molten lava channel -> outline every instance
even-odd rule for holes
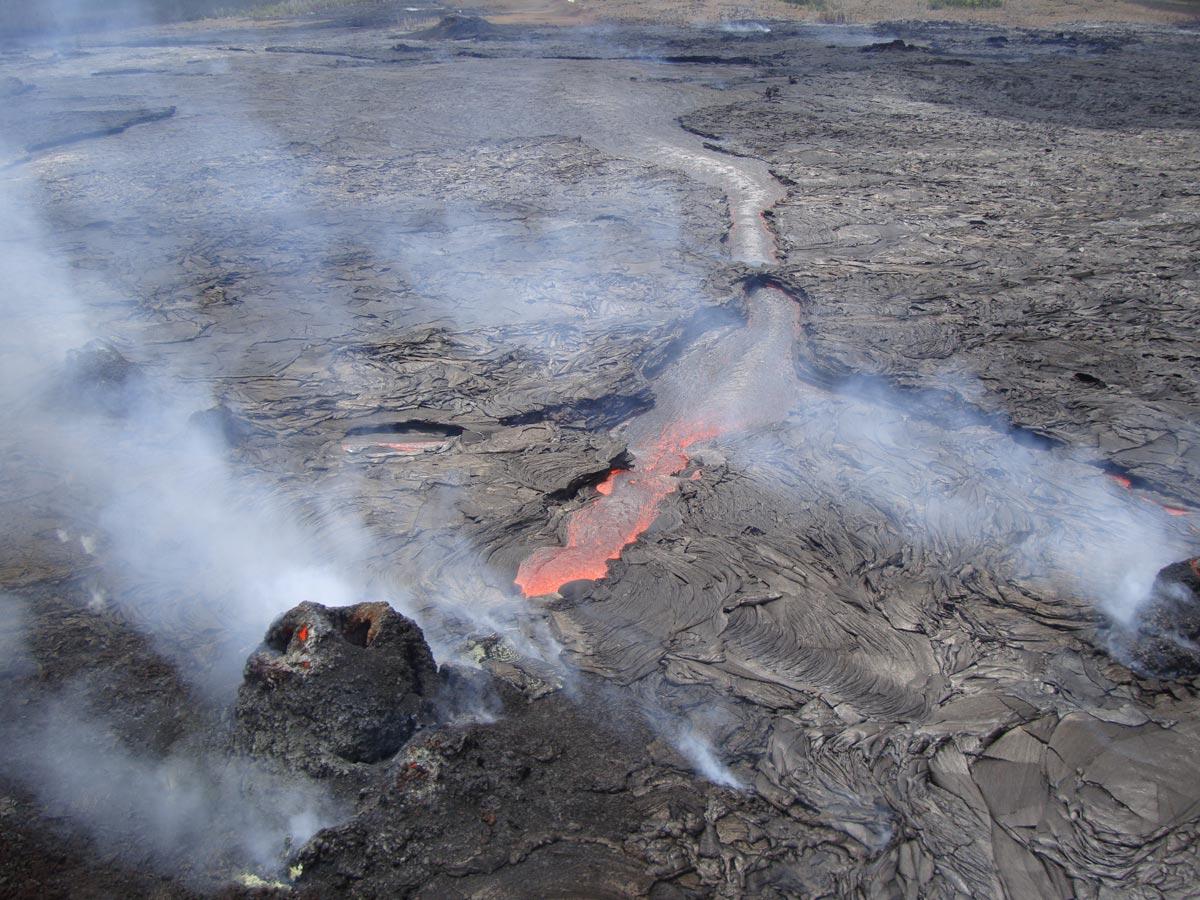
[[[652,525],[664,500],[678,489],[677,475],[687,464],[692,445],[746,429],[766,425],[782,419],[794,397],[793,377],[787,363],[799,326],[796,304],[772,287],[754,291],[749,298],[750,311],[746,327],[722,341],[717,352],[710,351],[663,377],[658,408],[639,428],[646,437],[630,447],[637,464],[630,470],[613,469],[597,488],[598,495],[591,503],[573,512],[567,522],[565,546],[536,549],[519,567],[515,580],[525,597],[552,594],[571,581],[605,578],[609,564]],[[695,415],[698,407],[703,406],[702,419]]]
[[[621,551],[647,530],[657,516],[660,503],[677,488],[676,474],[687,465],[687,449],[696,443],[716,437],[721,431],[713,425],[672,425],[662,433],[652,447],[637,455],[639,465],[633,470],[614,469],[597,488],[598,496],[594,502],[576,511],[568,522],[565,546],[540,548],[520,564],[515,581],[525,596],[532,597],[555,592],[566,583],[580,579],[596,580],[606,576],[609,562],[620,557]]]
[[[664,395],[674,398],[674,412],[655,437],[632,451],[637,463],[633,470],[612,469],[598,486],[596,499],[569,517],[565,546],[536,549],[519,567],[515,580],[525,597],[551,594],[573,580],[599,580],[607,575],[608,565],[653,524],[662,502],[678,488],[676,476],[688,463],[688,447],[744,427],[774,421],[787,404],[789,378],[776,375],[780,360],[787,360],[800,325],[791,299],[772,288],[753,292],[749,320],[741,338],[699,368],[675,372],[676,385],[665,385]],[[753,265],[775,263],[774,236],[763,214],[773,194],[727,162],[665,148],[664,153],[711,174],[716,173],[728,182],[732,217],[730,237],[735,258]],[[698,421],[691,412],[693,402],[703,397],[706,416]]]

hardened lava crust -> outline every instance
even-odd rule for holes
[[[11,313],[73,343],[6,404],[0,467],[0,732],[10,748],[0,769],[0,894],[12,896],[578,897],[1179,897],[1195,892],[1200,801],[1194,561],[1200,549],[1200,271],[1200,42],[1187,27],[1091,26],[1046,31],[936,23],[833,27],[775,22],[563,28],[412,14],[412,20],[223,20],[6,49],[0,59],[1,199],[32,182],[40,226],[16,215],[12,272],[31,280],[47,258],[64,262],[43,295],[78,295],[79,319],[32,307]],[[181,852],[143,795],[220,784],[223,807],[191,796],[206,851]],[[86,744],[121,749],[123,768],[73,782],[68,722],[94,722]],[[292,773],[320,803],[254,789]],[[104,816],[109,783],[145,818]],[[282,845],[260,842],[259,815],[281,822]],[[30,353],[9,327],[0,343],[6,362]],[[334,584],[326,564],[354,552],[351,577]]]

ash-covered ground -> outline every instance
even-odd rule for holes
[[[0,534],[0,894],[7,896],[719,897],[1186,896],[1195,891],[1200,804],[1200,593],[1200,400],[1196,388],[1200,157],[1200,43],[1185,29],[1022,31],[949,26],[535,29],[456,17],[440,23],[222,22],[9,45],[0,57],[3,480]]]

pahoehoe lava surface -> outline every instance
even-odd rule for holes
[[[43,391],[65,421],[101,415],[113,443],[87,447],[99,459],[121,455],[129,382],[150,393],[162,370],[213,395],[194,422],[301,524],[325,516],[364,522],[373,542],[362,566],[398,609],[418,622],[439,660],[471,661],[486,673],[442,667],[444,709],[406,689],[403,710],[369,691],[348,706],[385,723],[358,736],[330,717],[306,731],[291,720],[336,702],[317,682],[298,682],[286,711],[270,707],[270,666],[302,667],[311,634],[282,619],[252,662],[238,727],[226,702],[194,687],[197,674],[248,657],[272,620],[303,600],[337,660],[357,659],[333,597],[299,595],[243,620],[222,605],[155,604],[156,581],[124,577],[103,534],[105,497],[54,470],[29,434],[4,431],[0,650],[0,709],[6,735],[32,729],[49,699],[88,682],[117,739],[157,758],[245,747],[325,778],[346,811],[289,856],[293,879],[257,890],[302,897],[1189,896],[1200,873],[1200,680],[1189,666],[1146,663],[1165,632],[1192,641],[1200,511],[1200,399],[1196,387],[1200,221],[1200,46],[1187,31],[1089,28],[1075,35],[917,24],[876,30],[782,27],[744,39],[712,29],[538,29],[457,19],[413,30],[203,22],[138,40],[90,39],[69,50],[5,52],[4,179],[32,179],[44,199],[45,247],[67,261],[99,342],[85,347]],[[149,869],[49,806],[18,767],[0,767],[0,893],[43,896],[239,892],[233,869]],[[396,615],[394,658],[367,664],[426,683],[436,674],[419,632]],[[563,649],[561,662],[536,658],[548,635]]]

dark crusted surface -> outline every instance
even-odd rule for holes
[[[1194,681],[1141,678],[1112,656],[1102,630],[1108,594],[1131,554],[1148,573],[1194,552],[1200,465],[1196,427],[1197,52],[1194,36],[1152,31],[1054,34],[917,26],[887,32],[779,30],[747,40],[702,31],[496,32],[485,41],[422,41],[394,32],[276,28],[184,33],[173,43],[89,47],[50,59],[15,52],[4,65],[25,86],[4,110],[12,160],[45,139],[176,107],[177,115],[34,155],[22,168],[43,184],[53,250],[70,259],[95,324],[129,363],[206,386],[242,426],[224,451],[239,474],[265,478],[300,522],[321,510],[364,519],[377,541],[360,567],[393,578],[394,594],[446,657],[467,651],[501,680],[502,719],[421,731],[396,759],[370,767],[358,810],[302,851],[301,893],[558,896],[599,879],[615,895],[1186,896],[1195,886],[1200,723]],[[193,677],[225,629],[240,659],[293,598],[230,624],[217,603],[178,601],[154,626],[164,657],[109,656],[97,635],[129,636],[154,586],[115,578],[95,497],[19,433],[5,435],[4,587],[41,598],[71,578],[70,616],[36,615],[29,630],[40,678],[96,664],[122,685],[109,712],[164,754],[217,713],[176,686],[137,699],[146,671]],[[798,305],[801,331],[779,365],[795,399],[766,426],[699,447],[654,525],[597,584],[577,583],[537,602],[516,597],[510,579],[533,547],[562,543],[567,518],[626,455],[629,420],[663,407],[689,366],[746,344],[756,294],[726,253],[738,197],[768,206],[781,257],[770,280]],[[750,789],[743,793],[705,783],[671,747],[692,728]],[[524,639],[551,626],[567,649],[566,666],[534,665]],[[58,841],[15,789],[13,813],[43,847]],[[859,53],[858,47],[896,37],[930,52]],[[4,856],[0,875],[23,878],[28,865]],[[88,451],[121,453],[118,437]]]
[[[383,603],[366,603],[335,609],[306,601],[273,622],[261,646],[247,661],[244,681],[238,693],[236,715],[242,744],[251,754],[278,757],[291,767],[319,777],[344,771],[350,763],[374,763],[394,756],[419,724],[432,718],[430,706],[437,689],[437,667],[418,627]]]
[[[1177,562],[1165,567],[1156,578],[1148,601],[1141,615],[1128,631],[1118,628],[1113,639],[1132,658],[1134,667],[1143,672],[1171,678],[1190,677],[1200,674],[1200,559]]]
[[[346,892],[375,898],[411,893],[424,897],[599,897],[703,895],[730,878],[739,889],[760,896],[818,895],[836,890],[837,881],[821,863],[835,851],[825,843],[833,836],[806,814],[782,819],[762,798],[695,782],[682,759],[657,739],[639,711],[626,700],[587,679],[574,698],[556,694],[532,703],[512,689],[505,689],[503,716],[495,724],[422,731],[386,769],[351,823],[325,831],[301,853],[300,895],[317,897]]]
[[[876,66],[784,67],[799,76],[769,101],[712,109],[685,119],[688,125],[727,138],[732,149],[763,156],[791,188],[772,216],[784,251],[784,267],[820,299],[805,318],[806,360],[835,377],[875,372],[902,384],[943,380],[971,401],[1075,446],[1194,501],[1200,497],[1195,381],[1184,371],[1195,366],[1196,293],[1194,192],[1195,128],[1200,112],[1188,78],[1178,78],[1192,47],[1147,35],[1123,50],[1098,56],[1084,53],[1029,60],[988,59],[981,42],[944,42],[977,65],[952,74],[931,70],[924,61],[887,59]],[[1005,46],[1010,53],[1034,52],[1027,36]]]

